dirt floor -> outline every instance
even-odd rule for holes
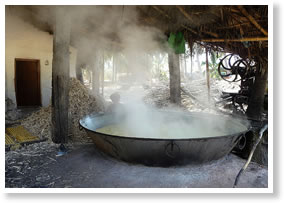
[[[94,145],[82,142],[72,142],[67,146],[69,150],[67,154],[63,156],[57,156],[59,146],[47,141],[30,145],[11,151],[5,152],[5,182],[7,188],[62,188],[66,187],[79,188],[143,188],[147,187],[158,188],[228,188],[233,187],[236,176],[246,161],[233,154],[230,154],[222,159],[201,165],[196,165],[176,166],[165,168],[131,164],[116,160],[99,152]],[[169,102],[168,87],[165,85],[158,85],[149,89],[139,86],[133,86],[129,87],[119,86],[105,88],[105,99],[109,102],[109,96],[114,92],[120,92],[122,103],[137,102],[143,102],[159,108],[169,108]],[[252,162],[239,180],[238,187],[253,188],[264,188],[268,186],[268,168]],[[182,105],[184,110],[199,112],[215,113],[219,114],[215,107],[212,109],[210,103],[202,107],[203,97],[208,92],[202,89],[204,81],[199,81],[198,84],[184,85],[198,100],[195,100],[182,94]],[[29,115],[30,112],[21,112],[16,114],[12,109],[6,113],[6,124],[11,120],[12,124],[24,115]],[[216,83],[215,94],[212,87],[212,95],[215,100],[219,99],[220,92],[223,87],[223,83]],[[49,116],[48,112],[42,111],[42,115]],[[87,103],[91,100],[84,96],[83,100],[87,99]],[[81,138],[87,141],[85,137],[80,134]],[[42,131],[40,124],[37,128]],[[37,122],[34,125],[31,121],[30,126],[34,126]],[[231,89],[236,88],[232,85]],[[80,98],[75,95],[74,98]],[[82,102],[74,102],[78,104]]]
[[[158,167],[149,167],[141,165],[135,165],[116,160],[99,152],[93,144],[89,144],[72,147],[65,156],[57,156],[58,146],[44,142],[31,145],[15,151],[6,152],[6,163],[5,167],[6,179],[6,188],[62,188],[66,187],[75,188],[168,188],[232,188],[236,175],[245,162],[245,160],[240,158],[233,154],[230,154],[222,159],[201,165],[189,165],[164,168]],[[251,163],[248,168],[239,180],[238,187],[253,188],[264,188],[268,186],[268,169],[255,163]]]

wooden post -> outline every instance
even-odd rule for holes
[[[99,95],[100,81],[100,68],[99,57],[98,52],[95,52],[94,61],[93,61],[92,78],[92,90],[95,95]]]
[[[261,121],[262,120],[263,106],[266,88],[268,75],[268,71],[267,56],[262,56],[261,59],[265,58],[267,60],[260,61],[260,58],[258,62],[259,67],[257,71],[256,72],[255,81],[250,92],[250,96],[248,106],[246,113],[249,119]],[[255,150],[254,154],[252,158],[252,161],[256,162],[262,165],[266,165],[267,167],[268,161],[268,145],[263,145],[262,143],[261,145],[262,141]],[[247,159],[248,155],[252,149],[254,144],[258,138],[259,137],[258,133],[260,132],[258,131],[251,131],[251,133],[246,135],[247,141],[247,143],[243,153],[243,156]],[[267,133],[265,133],[263,139],[267,139]]]
[[[82,61],[82,51],[79,49],[77,53],[76,66],[76,78],[83,84],[82,69],[83,62]]]
[[[102,54],[102,61],[101,68],[102,66],[101,75],[101,82],[102,96],[104,96],[104,68],[105,70],[104,63],[105,63],[104,58],[104,51]]]
[[[187,77],[187,67],[186,58],[186,54],[184,54],[184,73],[186,79]]]
[[[208,96],[208,101],[210,101],[210,79],[209,81],[210,77],[209,67],[208,60],[208,49],[206,48],[205,47],[206,51],[206,76],[207,82]]]
[[[192,76],[193,62],[193,45],[192,41],[189,41],[190,54],[191,60],[191,76]],[[198,54],[198,53],[197,52],[197,54]]]
[[[113,53],[113,58],[112,63],[113,61],[112,66],[112,81],[114,84],[115,80],[115,62],[114,55]]]
[[[56,18],[54,26],[53,47],[52,75],[52,134],[52,138],[53,142],[58,143],[66,143],[68,135],[68,118],[69,96],[69,54],[70,32],[70,21],[68,17],[68,13],[66,11],[63,7],[56,7],[55,10],[56,14]]]
[[[179,105],[181,104],[180,79],[180,74],[179,59],[179,55],[171,52],[169,53],[168,54],[169,71],[170,79],[170,101],[175,104]]]
[[[248,105],[248,107],[246,113],[249,119],[260,120],[262,115],[264,98],[265,95],[266,85],[268,74],[268,65],[266,60],[263,60],[263,62],[259,62],[259,68],[257,72],[255,77],[255,81],[252,87],[250,98]]]

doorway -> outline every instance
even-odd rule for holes
[[[17,107],[30,107],[41,106],[41,98],[40,77],[40,62],[39,60],[29,59],[15,59],[15,89],[16,95]]]

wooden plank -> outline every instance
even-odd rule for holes
[[[68,119],[69,97],[69,54],[70,32],[70,21],[68,17],[68,14],[63,7],[55,7],[55,22],[54,26],[53,47],[52,75],[52,131],[52,138],[53,142],[58,143],[66,143],[68,135]]]

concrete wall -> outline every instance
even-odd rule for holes
[[[45,106],[49,105],[51,100],[51,90],[52,68],[52,64],[53,36],[46,32],[41,31],[30,24],[26,22],[15,16],[12,16],[6,9],[5,38],[5,81],[5,92],[5,96],[10,98],[16,105],[16,99],[14,82],[15,70],[15,58],[31,59],[35,59],[40,60],[41,93],[42,105]],[[75,76],[75,72],[76,58],[77,53],[76,49],[70,47],[70,76],[73,77]]]

